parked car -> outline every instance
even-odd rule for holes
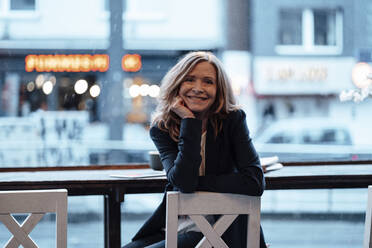
[[[291,119],[284,119],[277,121],[258,134],[254,138],[254,143],[258,153],[262,156],[269,156],[278,155],[281,161],[332,160],[339,160],[343,159],[347,160],[368,159],[372,159],[372,145],[362,144],[357,142],[358,128],[354,123],[341,120],[336,120],[328,118],[293,118]],[[372,138],[369,140],[372,142]]]

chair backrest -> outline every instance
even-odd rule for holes
[[[18,247],[21,245],[26,248],[33,247],[38,247],[30,237],[29,234],[46,213],[56,213],[56,248],[67,248],[67,189],[57,189],[55,190],[39,190],[5,191],[0,191],[0,220],[13,235],[4,247]],[[11,214],[24,213],[29,214],[21,226]]]
[[[368,199],[366,212],[365,221],[364,241],[364,248],[372,248],[372,239],[371,241],[372,233],[372,186],[369,186],[368,189]]]
[[[204,237],[196,247],[228,247],[221,237],[226,230],[236,218],[240,214],[246,214],[248,217],[247,248],[258,248],[260,236],[260,197],[235,194],[204,192],[196,192],[191,194],[187,194],[176,192],[167,192],[166,235],[166,247],[171,248],[177,247],[178,215],[188,215],[204,235]],[[222,215],[212,227],[203,215]]]

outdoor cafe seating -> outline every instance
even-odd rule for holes
[[[167,182],[166,177],[151,169],[149,164],[125,164],[121,165],[89,166],[71,166],[47,168],[42,167],[30,168],[0,168],[0,191],[10,193],[16,191],[31,190],[35,192],[53,189],[64,189],[64,197],[71,196],[104,196],[104,206],[103,210],[104,222],[104,247],[119,247],[123,244],[121,236],[122,231],[121,224],[122,211],[121,206],[125,196],[131,194],[154,193],[162,193]],[[335,189],[367,189],[372,181],[372,161],[337,161],[333,162],[283,162],[283,168],[266,173],[266,191],[281,190]],[[9,207],[5,202],[10,204],[10,200],[1,199],[0,212],[6,214],[1,219],[9,219],[9,214],[19,211],[24,212],[29,212],[33,209],[20,209],[24,207],[31,206],[31,204],[25,204],[26,199],[35,204],[43,205],[46,201],[31,197],[24,196]],[[365,247],[370,247],[371,219],[371,190],[370,188],[365,233]],[[19,244],[24,244],[24,240],[28,240],[27,235],[32,228],[27,227],[31,222],[22,226],[11,224],[15,231],[10,232],[20,237]],[[62,247],[65,243],[66,227],[61,227]],[[43,207],[42,212],[59,210],[55,206],[48,209]],[[59,221],[58,216],[65,220],[67,211],[57,215],[57,222]],[[213,227],[215,235],[221,233],[220,227]],[[153,177],[140,177],[153,172]],[[212,231],[212,227],[207,227],[208,231]],[[177,200],[181,202],[188,202],[185,200]],[[67,201],[62,205],[66,207]],[[124,227],[124,233],[128,231]],[[133,178],[134,174],[138,178]],[[118,177],[112,175],[121,175]]]

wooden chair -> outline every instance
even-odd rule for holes
[[[369,186],[368,189],[368,198],[366,214],[365,218],[365,222],[364,241],[364,248],[372,248],[372,239],[371,241],[372,233],[372,186]]]
[[[67,190],[63,189],[57,189],[55,190],[36,190],[14,191],[0,191],[0,222],[3,222],[5,226],[13,235],[9,240],[5,246],[7,248],[23,246],[23,247],[28,248],[38,247],[30,237],[29,234],[46,213],[56,213],[56,248],[67,248]],[[15,214],[18,213],[28,213],[29,215],[21,225],[17,222],[11,214]]]
[[[235,194],[204,192],[197,192],[190,194],[186,194],[178,192],[167,192],[166,223],[166,247],[171,248],[177,247],[178,215],[188,215],[198,227],[204,236],[196,247],[228,247],[221,237],[221,236],[236,218],[240,214],[248,214],[247,248],[258,248],[260,239],[260,197],[250,196]],[[212,227],[203,215],[216,215],[222,215]]]

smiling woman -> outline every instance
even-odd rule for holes
[[[166,75],[162,81],[159,102],[156,115],[150,130],[150,135],[159,152],[161,161],[167,176],[168,183],[165,191],[179,191],[185,193],[191,193],[197,191],[206,191],[261,196],[265,186],[263,172],[258,155],[253,146],[246,123],[246,117],[245,112],[236,106],[229,79],[221,62],[211,52],[190,52],[183,57]],[[161,248],[165,246],[164,236],[165,220],[165,197],[159,207],[133,238],[132,242],[124,247],[131,248],[144,247],[150,245],[154,248]],[[178,228],[178,247],[194,247],[204,237],[198,227],[187,217],[180,217]],[[246,216],[239,216],[237,221],[232,225],[230,231],[224,233],[222,237],[229,247],[246,247],[247,227]],[[213,215],[207,215],[206,218],[211,224],[217,221]],[[260,248],[266,247],[262,231],[261,230]]]

